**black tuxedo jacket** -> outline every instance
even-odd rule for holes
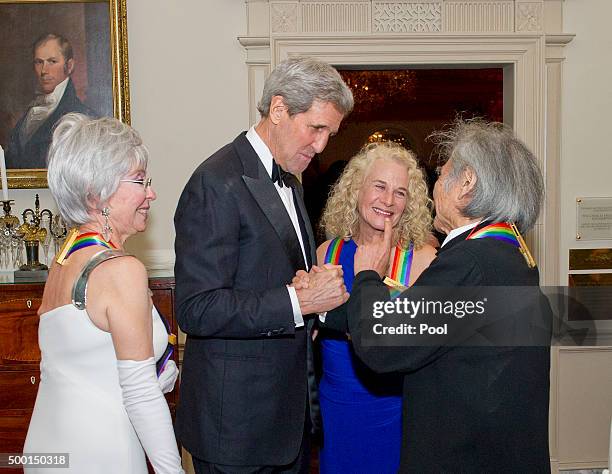
[[[64,115],[71,112],[77,112],[94,117],[98,115],[95,112],[81,102],[78,97],[71,79],[69,79],[66,88],[57,108],[37,130],[27,142],[23,142],[21,138],[27,115],[27,113],[19,120],[11,134],[9,146],[6,155],[6,162],[7,168],[18,168],[22,169],[33,168],[35,169],[47,167],[46,159],[52,136],[53,128],[57,121]]]
[[[400,472],[421,473],[477,473],[500,472],[549,473],[548,424],[550,347],[482,347],[450,346],[416,347],[375,347],[362,344],[360,315],[371,314],[373,301],[389,299],[389,292],[375,272],[365,271],[356,276],[349,301],[338,310],[327,314],[327,326],[342,328],[347,323],[358,356],[376,372],[404,372],[403,430]],[[518,249],[507,243],[490,238],[466,240],[468,231],[442,247],[436,258],[415,283],[415,287],[537,286],[540,282],[537,269],[530,269]],[[547,301],[543,298],[516,322],[517,327],[532,319],[550,324],[552,315]],[[409,289],[404,295],[417,291]]]
[[[290,298],[286,287],[298,269],[305,269],[300,243],[289,216],[266,170],[243,133],[205,161],[197,168],[182,193],[175,216],[176,238],[176,303],[178,324],[187,335],[176,425],[178,438],[194,456],[212,463],[235,465],[287,465],[296,458],[304,432],[307,400],[309,396],[307,379],[314,381],[311,365],[307,363],[308,327],[295,328]],[[305,221],[311,249],[315,249],[314,239],[302,199],[302,188],[295,179],[296,200]],[[313,415],[316,409],[311,402]]]

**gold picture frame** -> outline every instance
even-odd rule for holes
[[[0,31],[13,31],[13,38],[0,36],[3,47],[8,53],[0,53],[0,68],[7,70],[2,65],[3,60],[12,65],[16,65],[29,57],[28,69],[21,65],[9,69],[15,71],[11,80],[16,84],[0,84],[0,91],[6,91],[11,97],[0,98],[0,143],[5,149],[10,144],[14,124],[27,113],[29,102],[22,99],[18,111],[12,110],[5,104],[10,103],[18,110],[16,97],[25,98],[27,87],[34,90],[35,80],[32,71],[32,43],[42,33],[57,33],[68,38],[74,48],[75,66],[74,71],[80,71],[79,76],[86,85],[81,85],[82,95],[73,73],[70,77],[80,100],[84,94],[92,101],[83,103],[98,115],[111,115],[130,125],[130,106],[128,56],[127,13],[126,0],[0,0],[0,19]],[[46,168],[11,168],[7,160],[8,174],[8,187],[26,189],[47,187]],[[83,16],[82,21],[74,21],[79,15]],[[80,65],[77,58],[80,52],[80,59],[85,58]],[[28,44],[27,37],[30,29],[32,33]],[[24,21],[24,17],[32,17],[32,21]],[[27,43],[27,51],[20,51]],[[7,22],[6,27],[2,25],[3,20]],[[20,30],[19,24],[25,25]],[[76,32],[73,25],[78,25]],[[66,15],[63,19],[62,12]]]

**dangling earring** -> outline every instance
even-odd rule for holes
[[[110,234],[111,236],[113,230],[109,222],[110,209],[108,207],[104,207],[101,212],[102,216],[104,217],[105,221],[102,228],[102,235],[105,240],[108,241],[110,240]]]

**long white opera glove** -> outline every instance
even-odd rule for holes
[[[171,392],[173,389],[179,374],[178,368],[176,364],[173,360],[169,360],[166,364],[162,372],[158,378],[158,382],[162,392],[165,394]]]
[[[156,473],[161,474],[169,474],[184,473],[177,447],[168,406],[161,391],[156,374],[154,357],[142,361],[122,360],[117,361],[119,380],[123,395],[123,402],[131,422]]]

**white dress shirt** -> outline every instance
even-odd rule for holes
[[[451,230],[443,242],[441,246],[442,247],[450,241],[456,237],[469,230],[475,227],[483,221],[479,221],[475,223],[471,223],[455,229]]]
[[[306,255],[297,213],[293,197],[293,192],[292,188],[281,186],[274,182],[275,187],[285,207],[290,218],[298,238],[306,267],[308,260]],[[254,149],[270,177],[272,176],[273,158],[272,153],[255,130],[254,125],[246,132],[246,137]],[[293,310],[294,321],[296,327],[304,326],[304,322],[297,295],[295,288],[288,285],[287,286]]]
[[[22,140],[24,143],[28,141],[38,129],[57,108],[68,84],[69,77],[56,86],[52,93],[38,95],[32,103],[26,117],[24,124]]]

